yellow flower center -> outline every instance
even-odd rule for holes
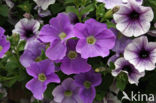
[[[75,59],[77,57],[77,53],[74,51],[69,51],[68,55],[67,55],[69,59]]]
[[[42,58],[38,57],[34,60],[37,62],[41,61],[41,59]]]
[[[62,32],[59,34],[59,38],[62,40],[67,37],[66,33]]]
[[[68,90],[64,92],[64,95],[69,97],[72,96],[72,91]]]
[[[47,79],[45,74],[44,73],[40,73],[38,76],[38,80],[41,80],[39,81],[43,82]]]
[[[84,83],[84,87],[87,89],[89,89],[91,86],[91,82],[89,81],[85,81]]]
[[[2,51],[3,47],[1,45],[0,47],[0,51]]]
[[[96,40],[97,39],[93,36],[89,36],[88,38],[87,36],[87,43],[93,45],[95,44]]]

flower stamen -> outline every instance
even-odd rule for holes
[[[93,45],[95,44],[96,40],[97,39],[93,36],[89,36],[88,38],[87,36],[87,43]]]
[[[74,51],[69,51],[68,55],[67,55],[69,59],[73,59],[77,58],[77,53]]]
[[[85,81],[84,83],[84,87],[87,89],[89,89],[91,87],[92,83],[89,81]]]
[[[59,38],[62,40],[65,40],[63,39],[67,37],[66,33],[62,32],[59,34]]]
[[[0,53],[2,51],[3,47],[1,45],[0,48]]]
[[[72,91],[68,90],[64,92],[64,95],[69,97],[72,96],[73,92],[72,94]]]
[[[47,79],[45,74],[44,73],[40,73],[38,76],[38,80],[42,82],[43,82]]]

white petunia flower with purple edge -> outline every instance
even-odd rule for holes
[[[38,5],[36,6],[43,8],[41,9],[45,10],[50,6],[48,5],[54,4],[56,0],[32,0]]]
[[[127,60],[134,65],[136,69],[140,72],[144,72],[145,70],[150,71],[155,69],[156,57],[156,42],[148,42],[148,40],[146,36],[142,36],[142,37],[137,38],[132,41],[125,49],[124,54],[125,59]]]
[[[98,0],[96,1],[101,2],[105,4],[105,8],[107,9],[111,9],[115,7],[116,6],[123,5],[128,3],[128,0]],[[138,4],[141,5],[143,2],[143,0],[131,0],[134,1]]]
[[[153,12],[151,7],[146,7],[139,5],[135,2],[131,1],[129,1],[129,3],[125,5],[120,6],[120,7],[119,11],[114,14],[113,16],[116,23],[117,24],[116,27],[122,34],[128,37],[133,37],[131,36],[137,37],[146,33],[149,31],[151,25],[150,24],[151,21],[153,20],[154,16]]]
[[[130,61],[124,60],[126,59],[122,57],[118,59],[115,61],[115,67],[116,69],[112,71],[112,75],[116,77],[116,76],[120,74],[120,72],[123,72],[127,74],[128,76],[128,80],[130,84],[134,84],[138,85],[139,81],[139,79],[145,75],[145,73],[144,72],[140,73],[134,66],[134,65],[129,62]]]
[[[27,40],[31,39],[35,37],[36,38],[38,33],[39,27],[40,29],[40,25],[39,21],[38,21],[34,19],[30,19],[24,18],[20,20],[15,26],[15,28],[12,32],[20,35],[20,38],[23,40]]]

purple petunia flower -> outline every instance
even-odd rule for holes
[[[150,27],[150,22],[153,20],[154,16],[153,12],[151,8],[152,7],[145,7],[137,4],[137,3],[130,1],[129,0],[128,4],[120,6],[120,10],[113,15],[114,19],[117,24],[116,27],[119,31],[125,35],[125,36],[130,37],[134,36],[137,37],[146,33],[147,33]]]
[[[74,84],[74,80],[72,78],[68,78],[64,80],[61,85],[57,86],[53,91],[52,94],[54,97],[54,101],[56,101],[58,103],[83,103],[79,96],[79,88]]]
[[[30,66],[30,64],[35,62],[38,61],[40,54],[41,56],[41,51],[45,49],[45,45],[40,42],[39,40],[35,39],[36,40],[31,40],[25,47],[24,53],[21,55],[20,60],[21,64],[26,68]]]
[[[76,40],[70,39],[69,41],[68,39],[67,46],[67,51],[66,55],[62,61],[61,59],[61,64],[62,62],[60,69],[61,67],[61,69],[64,73],[69,75],[70,74],[78,74],[84,72],[88,72],[91,68],[92,67],[88,64],[86,59],[81,58],[81,55],[80,54],[76,52],[75,48],[78,40]]]
[[[40,27],[40,25],[39,21],[32,19],[22,18],[24,19],[21,19],[15,26],[15,30],[14,28],[13,33],[19,34],[21,39],[23,40],[27,40],[31,39],[38,36],[37,35],[37,34]]]
[[[116,59],[120,57],[121,53],[122,55],[126,47],[132,40],[120,34],[117,34],[117,37],[115,45],[113,49],[111,50],[115,52],[115,54],[109,58],[108,62],[107,63],[109,66],[110,62],[112,62],[116,61]]]
[[[134,65],[139,72],[142,72],[146,70],[150,70],[149,71],[154,69],[155,68],[156,58],[156,43],[154,42],[148,42],[148,41],[147,37],[143,36],[138,38],[137,38],[132,41],[125,49],[124,54],[125,59],[127,60]]]
[[[86,73],[76,74],[78,75],[74,76],[75,82],[78,87],[80,87],[80,96],[83,101],[83,103],[92,103],[95,97],[96,93],[95,87],[101,84],[102,80],[101,75],[98,73],[96,73],[92,70]]]
[[[10,42],[6,40],[6,36],[4,34],[5,30],[1,27],[0,28],[0,58],[2,58],[5,53],[9,50],[10,46]]]
[[[82,58],[83,58],[87,59],[86,58],[99,56],[106,57],[108,54],[109,56],[109,50],[113,48],[115,43],[115,36],[113,32],[109,29],[107,29],[106,24],[100,23],[93,19],[90,19],[88,20],[83,24],[81,23],[77,23],[75,26],[75,36],[79,38],[79,39],[78,43],[76,47],[76,51],[81,54]]]
[[[133,64],[132,64],[128,61],[121,57],[122,58],[117,59],[115,62],[115,70],[112,71],[112,75],[115,76],[117,76],[120,72],[124,72],[127,73],[128,77],[128,81],[132,84],[134,84],[138,85],[139,81],[139,79],[145,75],[145,73],[144,72],[140,73],[134,66]]]
[[[124,4],[128,3],[129,0],[98,0],[96,1],[105,3],[105,8],[110,9],[114,8],[116,6],[124,5]],[[135,1],[136,3],[141,5],[143,2],[143,0],[132,0],[130,1]]]
[[[122,54],[124,51],[126,47],[132,40],[131,39],[121,35],[120,33],[118,36],[117,34],[117,37],[115,45],[113,49],[111,50],[118,54]]]
[[[36,99],[41,100],[43,99],[43,94],[46,89],[48,84],[52,82],[59,83],[60,81],[59,77],[54,73],[55,67],[52,61],[48,60],[43,60],[43,61],[35,63],[32,63],[26,70],[29,75],[33,77],[33,79],[29,81],[26,85],[26,88],[30,90],[33,94],[33,95]]]
[[[41,30],[39,34],[39,36],[40,40],[46,43],[49,43],[50,41],[50,46],[47,50],[46,52],[46,56],[52,60],[59,60],[63,59],[66,54],[67,49],[66,45],[66,41],[70,38],[73,37],[73,26],[70,22],[70,20],[68,16],[66,14],[60,13],[57,17],[53,18],[50,20],[50,24],[44,25]]]
[[[56,0],[32,0],[38,5],[36,6],[43,8],[41,9],[46,10],[47,9],[49,5],[54,4]]]

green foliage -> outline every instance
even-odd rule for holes
[[[104,97],[109,89],[113,81],[113,77],[109,74],[108,74],[104,76],[103,74],[102,79],[103,79],[101,84],[99,84],[101,85],[97,87],[96,90],[96,100],[98,101],[102,101]]]
[[[32,7],[32,4],[28,1],[26,1],[22,4],[18,5],[18,7],[22,9],[24,11],[29,13],[31,11]]]
[[[79,15],[79,10],[76,9],[75,6],[69,6],[66,8],[66,12],[70,13],[71,12],[77,14],[75,15]]]
[[[64,10],[65,9],[63,5],[59,3],[56,3],[52,5],[51,4],[50,9],[53,15],[54,14],[55,15],[60,12],[63,12]]]
[[[118,89],[119,88],[122,92],[124,90],[128,82],[128,78],[126,73],[121,72],[116,79],[116,84]]]
[[[7,6],[5,5],[0,5],[0,14],[1,16],[8,17],[9,10]]]
[[[98,18],[103,18],[105,14],[105,11],[104,4],[100,4],[98,5],[97,3],[96,8],[96,17],[98,21],[100,19]]]

